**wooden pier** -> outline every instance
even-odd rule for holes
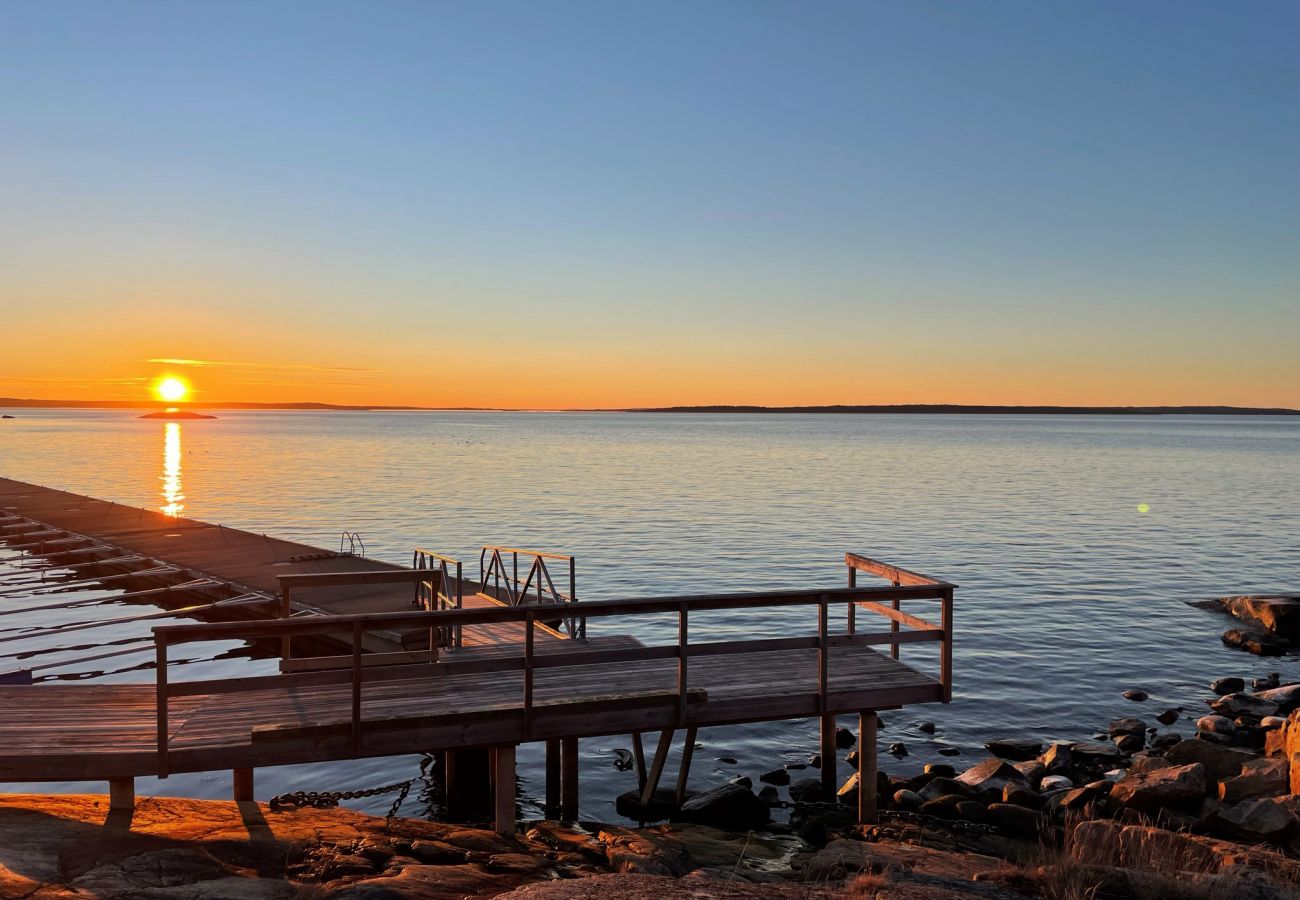
[[[640,759],[642,804],[646,808],[664,774],[668,747],[679,732],[686,741],[675,796],[683,798],[697,728],[782,719],[818,718],[822,726],[822,782],[832,795],[837,786],[836,716],[859,716],[859,817],[868,822],[875,816],[876,712],[915,703],[950,700],[953,584],[846,553],[847,587],[576,601],[571,558],[486,546],[477,583],[462,577],[456,560],[417,550],[410,569],[0,479],[0,544],[64,563],[95,547],[109,559],[135,556],[150,569],[174,568],[169,577],[205,581],[205,589],[265,601],[238,608],[241,620],[154,625],[155,681],[148,684],[76,684],[0,687],[0,781],[109,780],[116,803],[129,804],[135,776],[232,769],[236,799],[251,799],[255,767],[437,751],[490,750],[497,828],[511,832],[515,823],[515,748],[523,742],[546,742],[546,806],[569,820],[577,815],[577,739],[605,735],[660,733],[652,763]],[[281,674],[180,682],[169,679],[174,647],[212,640],[242,640],[281,648]],[[714,640],[691,632],[692,621],[718,610],[743,611],[759,631],[766,617],[779,615],[791,637]],[[649,645],[624,632],[628,616],[663,616],[675,622],[676,641]],[[556,590],[545,560],[568,560],[569,591]],[[938,622],[902,610],[903,602],[932,601]],[[932,645],[929,670],[900,660],[925,649]],[[303,645],[328,649],[306,659],[292,654]],[[863,573],[883,579],[870,587],[856,583]]]

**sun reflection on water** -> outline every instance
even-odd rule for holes
[[[178,517],[184,508],[182,486],[181,425],[176,422],[167,422],[164,427],[164,443],[162,485],[162,496],[166,504],[160,508],[165,515]]]

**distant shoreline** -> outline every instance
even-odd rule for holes
[[[313,402],[273,403],[234,402],[187,403],[186,409],[291,411],[460,412],[553,412],[632,413],[793,414],[840,414],[1043,415],[1171,415],[1300,416],[1299,409],[1225,406],[1068,406],[925,404],[789,406],[719,405],[591,409],[534,409],[467,407],[435,407],[332,404]],[[158,404],[130,401],[43,400],[0,397],[0,408],[23,409],[100,409],[145,410],[156,409]]]

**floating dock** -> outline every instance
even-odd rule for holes
[[[850,553],[844,554],[847,587],[577,601],[572,557],[491,546],[483,547],[478,581],[465,578],[456,559],[414,549],[410,569],[363,559],[351,544],[337,552],[0,478],[0,549],[67,568],[72,580],[128,576],[133,590],[175,592],[191,610],[195,591],[213,604],[194,614],[218,621],[154,625],[155,677],[152,683],[0,686],[0,781],[108,780],[117,806],[133,804],[134,777],[231,769],[236,800],[251,799],[256,767],[438,751],[446,752],[448,782],[482,749],[494,787],[494,817],[501,832],[515,829],[515,747],[524,742],[545,741],[547,809],[568,820],[577,817],[577,739],[632,733],[644,809],[658,787],[674,735],[684,732],[685,745],[674,796],[684,799],[697,728],[804,717],[821,720],[822,783],[832,796],[837,788],[836,716],[859,716],[859,818],[869,822],[875,815],[877,711],[951,699],[953,584]],[[176,646],[213,640],[240,640],[280,650],[280,674],[190,681],[170,680]],[[796,617],[808,624],[791,636],[716,640],[691,635],[692,617],[718,610],[744,611],[758,632],[771,632],[774,615],[788,633]],[[625,631],[627,617],[666,616],[676,622],[676,642],[648,645]],[[903,601],[933,601],[938,622],[902,610]],[[932,651],[929,667],[901,662],[902,648]],[[568,593],[557,589],[547,563],[567,563]],[[652,762],[639,753],[644,732],[660,734]],[[882,579],[876,586],[859,586],[862,573]]]

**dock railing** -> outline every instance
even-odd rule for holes
[[[441,580],[417,580],[415,587],[416,592],[414,604],[425,610],[463,609],[463,583],[462,562],[451,557],[421,548],[416,548],[413,552],[411,569],[438,571]],[[442,628],[439,645],[459,648],[463,645],[461,625]]]
[[[265,621],[158,626],[153,629],[157,655],[157,737],[160,777],[169,772],[169,700],[179,697],[268,689],[349,683],[352,692],[349,724],[353,756],[361,755],[363,685],[423,677],[523,671],[521,704],[523,740],[532,740],[530,727],[534,711],[534,672],[541,669],[663,659],[676,659],[675,689],[668,699],[675,704],[678,724],[690,723],[690,703],[699,699],[698,685],[693,696],[689,677],[690,659],[719,655],[801,649],[817,650],[817,708],[824,714],[828,709],[830,652],[833,648],[939,642],[941,655],[939,685],[943,703],[951,698],[951,616],[953,585],[929,578],[925,584],[756,592],[595,601],[584,603],[585,618],[610,618],[663,613],[677,615],[677,643],[606,650],[580,649],[535,653],[535,631],[548,610],[531,605],[336,616],[311,616]],[[167,676],[169,647],[185,643],[216,640],[251,640],[350,634],[352,665],[347,669],[204,681],[170,683]],[[426,663],[372,667],[363,665],[363,635],[368,631],[492,624],[524,623],[524,642],[519,654],[460,660],[434,657]],[[689,642],[689,624],[691,613],[814,606],[817,610],[816,636]],[[855,621],[846,634],[830,634],[829,609],[842,604],[878,614],[898,626],[886,631],[857,631]],[[944,614],[939,626],[879,602],[906,600],[941,600]],[[428,570],[383,573],[393,579],[400,575],[428,577]],[[341,573],[336,576],[285,576],[289,578],[358,577]],[[872,562],[855,556],[862,565]]]
[[[483,595],[511,606],[535,604],[570,609],[577,603],[576,590],[576,558],[570,555],[560,554],[494,545],[485,545],[480,552],[480,584]],[[586,618],[566,613],[561,619],[570,639],[584,639],[586,635]],[[547,560],[563,561],[568,567],[568,594],[557,588],[547,565]],[[520,560],[523,556],[527,568],[524,579],[520,579]],[[508,568],[505,558],[508,554],[511,560]]]
[[[953,593],[955,586],[938,579],[849,552],[845,554],[848,588],[856,588],[858,572],[888,579],[894,587],[932,586],[939,590],[938,596],[925,599],[938,599],[941,604],[939,625],[902,612],[901,607],[902,595],[895,593],[890,598],[892,608],[885,608],[877,602],[862,602],[848,605],[847,631],[852,635],[856,629],[856,611],[859,607],[891,619],[890,632],[897,634],[902,624],[917,628],[939,628],[945,636],[941,649],[940,680],[944,688],[943,702],[950,702],[951,698]],[[900,657],[900,645],[896,641],[890,648],[891,657],[897,661]]]

